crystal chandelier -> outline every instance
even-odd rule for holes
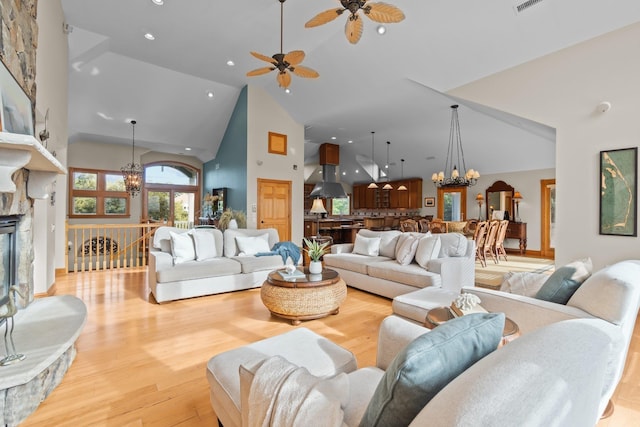
[[[134,197],[140,192],[142,181],[142,168],[140,164],[135,162],[135,129],[136,121],[132,119],[130,122],[132,126],[132,159],[130,163],[123,167],[121,169],[127,193]]]
[[[480,174],[473,169],[466,170],[466,167],[461,139],[459,122],[458,117],[458,105],[451,105],[452,111],[448,149],[444,171],[432,174],[432,181],[437,187],[460,186],[472,186],[476,184]],[[462,177],[456,165],[462,165]]]

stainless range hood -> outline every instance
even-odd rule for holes
[[[320,150],[320,163],[322,166],[322,171],[323,181],[316,184],[309,196],[311,198],[346,198],[347,195],[341,183],[337,182],[337,178],[336,167],[339,163],[339,145],[326,143],[321,145]]]

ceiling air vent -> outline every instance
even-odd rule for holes
[[[528,0],[524,2],[523,2],[518,5],[514,6],[514,8],[517,14],[524,12],[527,9],[543,1],[541,0]]]

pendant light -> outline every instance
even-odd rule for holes
[[[407,191],[407,187],[403,184],[405,183],[401,183],[401,185],[396,189],[399,191]],[[404,163],[405,159],[401,159],[401,179],[403,180],[404,175],[403,171]]]
[[[392,190],[393,188],[391,184],[389,182],[389,172],[390,174],[389,167],[389,155],[390,141],[387,141],[387,161],[385,166],[386,172],[386,183],[383,187],[383,190]]]
[[[472,186],[476,184],[480,175],[477,170],[471,169],[467,170],[465,162],[460,132],[460,128],[458,116],[458,105],[451,105],[452,111],[450,129],[450,134],[446,161],[444,170],[437,173],[433,173],[432,180],[436,187],[461,186]],[[463,176],[459,176],[458,165],[462,167]]]
[[[137,122],[135,120],[131,120],[130,122],[132,126],[132,159],[130,163],[123,167],[121,169],[125,185],[126,191],[130,196],[134,197],[141,191],[142,177],[142,168],[140,164],[135,162],[135,126]]]
[[[374,175],[375,164],[374,155],[374,136],[375,132],[373,131],[371,132],[372,138],[372,165],[371,172],[372,182],[368,185],[367,189],[378,189]]]

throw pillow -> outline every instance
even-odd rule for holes
[[[208,259],[215,258],[217,254],[216,248],[215,241],[213,234],[207,231],[203,230],[194,230],[196,229],[190,231],[194,243],[196,258],[195,256],[196,261],[203,261]]]
[[[182,262],[190,261],[195,259],[195,252],[194,245],[193,241],[191,237],[188,233],[176,233],[170,230],[171,247],[171,251],[173,256],[174,264],[184,263]]]
[[[416,262],[422,267],[426,269],[429,261],[433,259],[437,259],[439,252],[440,252],[441,244],[439,236],[431,235],[424,237],[419,241],[415,256]]]
[[[381,238],[379,237],[371,237],[371,238],[360,236],[362,235],[358,234],[356,236],[352,253],[356,254],[360,254],[368,256],[378,256]]]
[[[534,297],[551,275],[543,273],[527,272],[507,272],[503,277],[503,281],[500,288],[500,291],[530,297]]]
[[[467,250],[468,244],[468,239],[463,235],[459,233],[444,233],[440,235],[441,247],[440,252],[438,256],[439,258],[446,257],[459,257],[464,256]]]
[[[449,321],[418,337],[403,349],[393,360],[379,383],[360,423],[360,427],[378,427],[394,425],[409,425],[421,410],[442,388],[476,362],[497,348],[501,340],[506,316],[502,313],[479,313],[466,315]]]
[[[249,256],[254,255],[260,252],[270,252],[269,241],[269,236],[267,232],[265,234],[257,236],[236,236],[236,242],[238,246],[239,251],[243,254]]]
[[[576,273],[576,269],[574,267],[564,266],[557,269],[547,280],[535,296],[535,298],[552,302],[565,305],[581,284],[582,282],[572,279],[572,276]]]
[[[402,265],[406,265],[410,264],[413,260],[420,240],[420,237],[409,234],[404,234],[406,235],[401,236],[398,242],[398,246],[396,252],[396,259],[398,263]]]

